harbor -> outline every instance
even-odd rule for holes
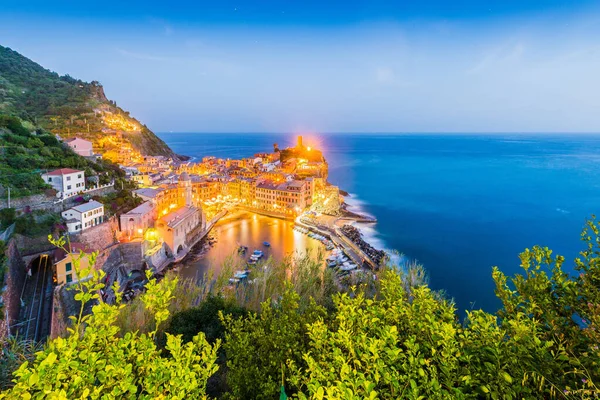
[[[274,262],[282,261],[287,257],[301,257],[307,253],[316,258],[319,252],[326,252],[325,245],[318,240],[310,237],[294,229],[295,222],[242,211],[233,211],[218,222],[208,234],[207,246],[195,247],[183,261],[176,266],[182,278],[200,279],[206,274],[210,273],[215,276],[220,273],[225,263],[229,260],[243,267],[255,250],[263,251],[262,262],[271,258]],[[238,251],[241,245],[249,249],[244,254]],[[266,247],[265,242],[270,244]]]

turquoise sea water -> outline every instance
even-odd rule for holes
[[[547,246],[571,260],[583,248],[578,236],[586,218],[600,210],[600,136],[573,135],[352,135],[331,134],[304,138],[323,149],[330,166],[330,181],[352,194],[350,201],[378,219],[377,225],[363,227],[363,231],[376,246],[400,251],[408,257],[420,261],[428,270],[431,288],[444,290],[455,299],[460,309],[477,308],[493,311],[500,305],[494,294],[491,269],[495,264],[510,275],[519,271],[519,252],[536,244]],[[159,135],[178,153],[196,157],[211,155],[224,158],[245,157],[261,151],[270,151],[274,142],[283,147],[294,144],[295,138],[289,135],[164,133]]]

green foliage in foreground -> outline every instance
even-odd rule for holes
[[[190,342],[198,332],[203,332],[209,343],[213,343],[218,340],[223,340],[225,333],[225,326],[221,319],[222,315],[230,318],[237,319],[246,315],[245,309],[228,300],[221,296],[210,294],[198,307],[189,309],[176,314],[173,317],[166,332],[176,335],[182,335],[183,342]]]
[[[115,323],[121,306],[102,303],[97,292],[104,286],[101,282],[104,274],[93,269],[93,259],[89,268],[81,269],[79,259],[73,262],[78,276],[86,276],[93,271],[93,278],[77,284],[76,300],[81,301],[81,311],[78,317],[72,317],[73,325],[67,337],[51,340],[42,352],[37,353],[34,363],[25,362],[14,374],[16,378],[15,385],[10,391],[0,394],[0,398],[108,399],[161,399],[205,398],[206,380],[217,371],[216,360],[219,341],[213,346],[208,344],[203,334],[196,335],[191,342],[183,344],[180,336],[167,335],[164,354],[156,344],[156,330],[169,317],[168,306],[171,301],[176,280],[170,280],[165,284],[150,280],[143,298],[144,303],[154,316],[154,330],[147,334],[130,332],[120,335]],[[83,316],[84,305],[91,301],[101,301],[94,306],[92,315]],[[64,246],[64,239],[58,244]]]
[[[285,364],[296,366],[304,365],[302,357],[308,348],[307,326],[326,317],[326,310],[312,301],[303,309],[300,308],[300,296],[288,286],[282,297],[276,302],[266,301],[262,306],[260,314],[252,313],[245,319],[235,319],[230,316],[223,317],[226,328],[224,347],[227,358],[227,382],[231,389],[231,397],[237,399],[272,399],[279,390],[281,383],[281,370]],[[288,394],[298,389],[293,385],[288,385]]]
[[[15,374],[15,387],[0,397],[15,398],[22,395],[43,398],[46,389],[57,398],[161,398],[205,398],[206,380],[217,371],[217,353],[224,326],[225,375],[229,388],[225,398],[271,399],[277,397],[282,379],[289,395],[303,399],[595,399],[600,397],[600,231],[594,221],[590,221],[582,235],[586,248],[575,262],[576,277],[563,272],[564,257],[554,255],[546,248],[536,247],[521,254],[523,273],[510,279],[494,268],[493,276],[503,307],[497,314],[476,311],[468,312],[465,321],[460,321],[453,304],[431,290],[411,273],[386,270],[377,279],[331,296],[331,308],[324,294],[331,290],[322,278],[298,272],[282,285],[285,269],[257,277],[254,285],[263,293],[269,293],[258,308],[254,308],[254,289],[242,288],[227,297],[254,310],[244,317],[222,316],[218,323],[214,320],[215,300],[204,300],[208,318],[201,318],[196,331],[215,331],[215,343],[212,347],[201,332],[185,345],[181,337],[168,334],[164,351],[157,346],[157,328],[168,319],[168,308],[174,304],[175,280],[165,279],[160,285],[152,280],[141,300],[154,317],[145,333],[120,332],[114,323],[122,306],[95,305],[93,316],[74,318],[74,326],[68,338],[52,340],[32,364],[24,363]],[[80,284],[79,299],[86,301],[97,298],[97,279],[103,275],[97,272],[93,280]],[[196,333],[185,319],[196,314],[180,313],[175,326],[184,326],[187,337]],[[304,282],[317,282],[318,303]],[[251,294],[253,301],[240,300]],[[278,289],[268,282],[278,282]]]

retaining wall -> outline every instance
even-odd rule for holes
[[[10,240],[8,244],[6,254],[8,258],[7,263],[7,270],[5,275],[4,284],[5,289],[2,295],[3,297],[5,312],[4,319],[1,321],[3,326],[0,332],[0,337],[10,333],[9,331],[12,330],[12,325],[18,321],[21,305],[20,300],[21,292],[25,279],[25,265],[14,240]]]

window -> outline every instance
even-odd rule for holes
[[[68,185],[67,188],[67,190],[71,190],[71,185]]]
[[[73,279],[72,278],[72,274],[67,274],[66,277],[66,283],[71,283]]]
[[[48,182],[52,182],[52,178],[50,177],[48,177]]]
[[[67,181],[70,181],[71,179],[70,175],[69,177],[68,175],[66,178]]]
[[[77,178],[80,179],[82,178],[82,175],[80,174],[78,174]]]
[[[68,272],[72,271],[72,264],[71,262],[67,262],[65,268],[66,272]]]

